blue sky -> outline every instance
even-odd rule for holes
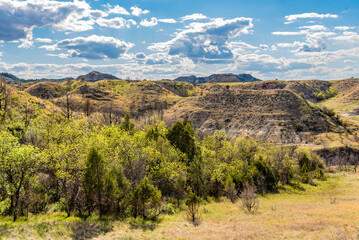
[[[141,0],[112,0],[108,1],[94,0],[81,1],[75,0],[64,1],[36,0],[0,0],[0,71],[9,72],[24,78],[51,78],[74,77],[94,70],[113,74],[122,78],[158,80],[186,75],[206,76],[215,73],[250,73],[261,79],[341,79],[359,75],[359,0],[303,0],[299,1],[287,0],[254,0],[250,1],[234,0]]]

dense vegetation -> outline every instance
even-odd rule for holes
[[[224,132],[218,132],[213,136],[205,136],[203,140],[197,138],[189,120],[177,122],[170,128],[166,128],[164,122],[157,122],[140,129],[135,127],[128,113],[118,125],[88,122],[86,117],[68,120],[60,114],[54,113],[38,117],[24,125],[20,114],[2,122],[0,134],[0,214],[5,215],[12,215],[15,221],[19,216],[65,210],[68,216],[75,214],[86,217],[94,213],[100,217],[111,215],[119,218],[136,217],[151,219],[184,203],[189,195],[191,199],[228,196],[233,202],[241,192],[246,184],[255,186],[258,193],[274,192],[282,185],[301,181],[307,183],[312,183],[313,178],[323,178],[323,164],[318,156],[300,148],[275,146],[243,138],[228,141]]]

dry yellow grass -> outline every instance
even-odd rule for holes
[[[246,214],[238,203],[233,204],[229,202],[211,203],[204,206],[205,211],[202,215],[202,220],[200,225],[196,227],[186,221],[184,213],[164,217],[161,223],[153,230],[135,230],[124,224],[117,225],[114,231],[97,238],[100,239],[338,239],[345,236],[358,236],[359,232],[359,174],[340,173],[330,176],[326,182],[320,182],[317,187],[307,186],[305,191],[288,188],[277,194],[260,197],[260,206],[258,212],[254,214]],[[335,203],[331,203],[335,199]]]
[[[242,208],[240,202],[233,204],[228,201],[207,203],[203,207],[202,219],[199,226],[194,226],[186,220],[184,212],[163,216],[157,224],[149,222],[144,224],[137,224],[135,228],[129,222],[114,221],[106,223],[91,219],[84,222],[75,217],[65,218],[64,214],[44,215],[34,216],[28,221],[11,222],[11,218],[0,219],[0,239],[98,239],[102,240],[109,239],[236,239],[358,239],[359,229],[359,174],[347,173],[331,174],[327,181],[319,182],[317,186],[302,185],[295,187],[284,187],[279,194],[272,194],[259,198],[260,205],[257,213],[251,214],[246,213]],[[354,238],[344,238],[349,236]]]

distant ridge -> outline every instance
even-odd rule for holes
[[[14,75],[10,73],[5,72],[1,72],[0,75],[1,76],[4,78],[7,84],[18,84],[24,82],[24,80],[19,78]]]
[[[110,74],[101,73],[96,71],[93,71],[87,74],[78,76],[76,79],[77,80],[83,80],[91,82],[94,82],[106,79],[120,79]]]
[[[236,75],[231,73],[227,73],[225,74],[213,74],[207,77],[197,77],[193,75],[189,76],[182,76],[175,79],[172,81],[188,82],[194,84],[205,83],[212,82],[212,83],[216,82],[220,83],[231,82],[250,82],[261,81],[261,80],[256,78],[249,74],[240,74]]]

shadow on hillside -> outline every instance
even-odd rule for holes
[[[150,221],[138,220],[134,220],[130,222],[130,228],[133,229],[140,229],[145,230],[143,231],[149,230],[153,231],[158,225],[158,220],[156,221]]]
[[[300,191],[305,191],[305,188],[299,184],[297,183],[290,183],[289,185],[292,189]]]
[[[277,190],[274,194],[282,192],[279,190],[283,190],[286,191],[292,189],[290,190],[301,191],[305,191],[305,188],[298,183],[292,183],[288,184],[284,186],[279,187],[278,192]]]
[[[111,223],[107,221],[100,222],[82,221],[71,224],[70,228],[72,232],[71,237],[75,240],[81,240],[90,239],[98,236],[104,234],[113,230],[113,227]]]

